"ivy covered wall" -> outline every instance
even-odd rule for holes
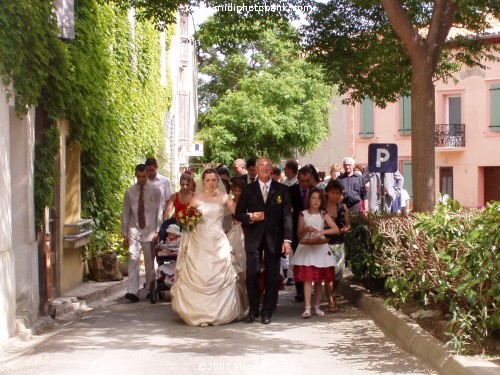
[[[53,136],[56,119],[67,117],[70,121],[72,142],[79,143],[81,150],[82,196],[82,216],[94,219],[96,232],[90,247],[94,251],[106,250],[115,246],[124,191],[133,181],[135,165],[149,156],[155,156],[161,161],[166,161],[164,116],[171,103],[171,88],[160,86],[160,34],[152,24],[136,22],[133,30],[126,11],[99,0],[75,0],[75,40],[65,44],[57,38],[57,26],[53,16],[52,2],[45,1],[17,0],[0,2],[0,75],[4,83],[13,85],[16,95],[16,109],[21,116],[30,105],[42,106],[47,115],[44,131],[45,135],[37,144],[37,159],[35,163],[35,205],[39,224],[44,206],[50,206],[56,172],[51,168],[58,149],[54,147],[58,137]]]
[[[165,141],[164,115],[171,102],[171,90],[160,86],[160,35],[150,23],[135,23],[135,31],[131,27],[126,12],[110,5],[98,5],[95,0],[87,0],[85,6],[76,7],[75,31],[77,38],[70,48],[71,65],[75,67],[71,78],[75,83],[75,92],[80,94],[76,98],[69,116],[74,138],[82,147],[82,216],[94,219],[96,231],[90,246],[92,251],[107,250],[117,245],[116,237],[119,225],[119,218],[124,191],[133,181],[135,165],[148,156],[165,157]]]

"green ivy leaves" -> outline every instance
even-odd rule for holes
[[[81,153],[82,216],[94,219],[95,235],[91,243],[91,250],[96,252],[114,249],[116,244],[123,192],[133,182],[134,166],[149,156],[156,156],[162,166],[166,164],[166,141],[164,119],[172,100],[170,83],[165,87],[161,86],[160,35],[155,26],[148,22],[136,22],[133,33],[126,9],[96,0],[81,0],[75,7],[75,40],[65,45],[58,37],[58,30],[53,11],[54,1],[17,0],[0,2],[0,74],[3,84],[14,88],[16,110],[19,116],[25,114],[29,106],[39,106],[48,120],[43,121],[43,136],[36,144],[35,177],[35,199],[36,225],[42,225],[45,207],[52,207],[53,188],[58,174],[55,164],[60,142],[57,120],[69,118],[71,132],[69,142],[79,144]],[[167,29],[167,44],[172,32],[172,27]]]

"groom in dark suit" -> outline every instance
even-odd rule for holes
[[[247,260],[246,269],[246,285],[250,307],[246,322],[251,324],[259,314],[259,278],[263,253],[265,288],[264,298],[260,313],[262,324],[271,324],[271,317],[277,306],[279,285],[281,254],[287,255],[291,252],[292,229],[292,216],[290,198],[287,186],[271,179],[272,165],[268,158],[259,158],[256,163],[258,179],[245,187],[237,204],[235,215],[235,219],[241,222],[246,228],[245,239],[245,248]]]

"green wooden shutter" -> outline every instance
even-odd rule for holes
[[[401,172],[404,178],[404,188],[408,193],[410,196],[410,202],[413,203],[413,199],[412,178],[412,161],[410,160],[403,160],[402,163],[403,168],[402,172]]]
[[[490,88],[490,131],[500,131],[500,84],[492,84]]]
[[[372,100],[366,97],[361,103],[360,108],[360,138],[370,138],[374,137],[374,115],[373,117],[374,108]]]
[[[401,96],[399,102],[399,131],[401,135],[407,135],[411,134],[411,96]]]

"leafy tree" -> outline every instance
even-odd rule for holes
[[[199,91],[202,110],[200,118],[201,130],[198,137],[206,141],[208,161],[221,161],[229,163],[238,156],[248,158],[264,153],[275,160],[284,157],[292,157],[296,148],[301,154],[311,150],[328,134],[327,117],[331,88],[324,84],[324,79],[318,67],[306,62],[299,57],[300,47],[297,31],[289,24],[284,21],[270,28],[257,23],[242,26],[228,25],[222,16],[216,14],[201,27],[198,36],[200,49],[201,71],[208,79],[202,78]],[[258,38],[249,37],[250,33],[259,29]]]

